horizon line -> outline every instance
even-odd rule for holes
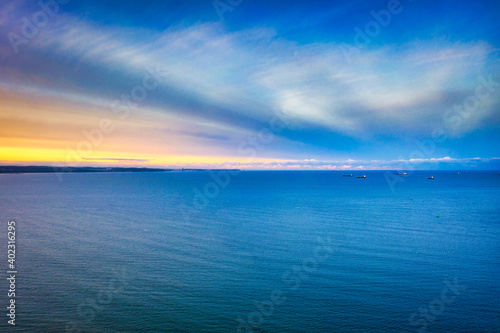
[[[439,172],[446,172],[450,171],[463,172],[498,172],[500,169],[365,169],[361,170],[357,169],[255,169],[233,168],[174,168],[152,167],[138,167],[116,166],[69,166],[33,165],[26,166],[20,165],[5,165],[0,167],[0,174],[18,174],[41,173],[91,173],[134,172],[138,173],[145,172],[182,172],[197,171],[201,172],[206,171],[224,171],[228,172],[245,171],[252,172],[250,171],[263,172],[267,171],[274,172],[284,171],[301,172],[353,172],[357,173],[370,172],[399,172],[403,171],[410,172],[428,171]],[[14,168],[14,170],[4,170],[7,168]],[[400,175],[403,176],[410,176],[408,175]]]

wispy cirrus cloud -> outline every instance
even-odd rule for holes
[[[298,116],[302,126],[325,126],[329,129],[350,135],[361,135],[384,132],[391,126],[417,130],[415,124],[439,119],[436,114],[462,96],[477,83],[472,81],[477,74],[486,72],[490,66],[488,59],[495,50],[486,42],[450,43],[438,40],[413,42],[401,46],[391,45],[363,52],[356,63],[348,64],[336,43],[320,43],[302,45],[276,37],[276,32],[269,28],[258,28],[228,33],[216,22],[187,27],[174,27],[161,32],[102,26],[67,16],[59,24],[47,30],[31,45],[38,57],[49,52],[53,58],[76,62],[83,68],[101,68],[113,75],[105,81],[108,90],[121,88],[118,81],[122,75],[132,77],[152,66],[160,66],[167,78],[163,85],[163,96],[152,102],[158,105],[174,97],[180,109],[201,106],[215,109],[200,116],[231,122],[238,118],[255,120],[255,125],[269,114],[269,110],[278,108]],[[68,78],[71,83],[92,95],[97,92],[80,82],[81,77]],[[492,110],[487,108],[473,116],[480,121]]]
[[[357,148],[371,142],[363,154],[380,145],[387,155],[393,155],[391,146],[395,140],[411,145],[415,138],[428,135],[436,128],[448,126],[442,116],[445,111],[475,92],[478,74],[498,73],[497,50],[486,40],[452,41],[440,37],[396,43],[375,44],[363,50],[353,62],[347,62],[338,41],[299,42],[282,35],[274,26],[256,26],[235,30],[228,29],[220,22],[202,22],[190,24],[174,24],[165,29],[108,24],[62,12],[17,56],[9,51],[10,45],[3,43],[1,74],[3,86],[15,91],[31,91],[34,100],[44,96],[57,101],[71,101],[78,109],[91,105],[107,115],[111,101],[125,94],[153,68],[161,68],[162,82],[135,111],[137,116],[135,130],[128,122],[124,135],[133,138],[147,131],[151,144],[162,144],[166,153],[174,152],[168,145],[197,154],[208,150],[219,156],[234,156],[239,142],[265,127],[276,110],[294,116],[284,132],[276,133],[276,141],[262,154],[284,158],[303,158],[310,152],[320,159],[347,147]],[[461,137],[485,127],[498,126],[499,94],[493,94],[461,127],[448,132],[449,137]],[[13,29],[16,23],[4,18],[2,28]],[[166,135],[171,140],[162,140],[160,135]],[[141,144],[147,145],[147,139],[140,139]]]

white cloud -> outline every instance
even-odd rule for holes
[[[233,162],[229,161],[221,163],[187,164],[182,167],[203,168],[235,168],[253,170],[398,170],[403,171],[423,169],[467,169],[467,167],[479,167],[485,169],[497,169],[500,162],[500,157],[484,158],[465,158],[461,159],[446,157],[417,160],[354,160],[350,159],[346,160],[301,160],[263,161]],[[179,165],[166,165],[166,167],[179,167]]]
[[[362,51],[353,62],[348,62],[336,43],[301,44],[278,37],[271,28],[257,28],[236,32],[227,32],[217,23],[173,27],[163,32],[100,25],[60,14],[57,23],[46,28],[29,46],[56,59],[70,59],[83,68],[97,66],[108,69],[110,75],[144,73],[148,67],[161,66],[168,74],[163,84],[184,97],[214,106],[211,112],[196,116],[206,119],[188,119],[213,135],[220,131],[237,143],[243,135],[250,135],[253,129],[241,124],[226,124],[231,116],[216,117],[220,109],[266,123],[275,109],[297,116],[288,127],[289,130],[320,127],[330,131],[358,138],[369,138],[382,134],[430,134],[436,127],[444,127],[443,113],[455,103],[460,103],[469,95],[474,93],[478,75],[487,75],[492,68],[488,58],[494,50],[485,42],[453,43],[438,40],[413,42],[400,46],[389,45]],[[495,109],[499,97],[498,93],[467,118],[457,132],[471,131],[482,126]],[[156,99],[156,105],[148,106],[149,110],[181,115],[183,104],[175,108],[167,105],[170,97]],[[88,91],[87,101],[110,105],[93,91]],[[113,98],[125,92],[113,86],[109,86]],[[77,89],[79,102],[85,97],[86,87]],[[353,165],[355,161],[345,161],[334,165]],[[64,98],[65,94],[57,90],[54,94]],[[44,89],[62,89],[44,85]],[[75,86],[81,78],[74,76]],[[162,90],[154,91],[161,96]]]
[[[383,132],[390,128],[414,129],[427,121],[439,119],[436,115],[442,114],[450,103],[450,95],[473,93],[476,83],[475,78],[488,68],[487,58],[492,50],[486,42],[474,42],[463,44],[434,41],[410,43],[400,47],[387,46],[379,49],[367,50],[358,55],[356,62],[348,63],[335,43],[320,43],[303,45],[277,38],[273,29],[259,28],[232,33],[225,32],[218,23],[172,28],[161,33],[152,31],[131,31],[124,28],[99,26],[68,17],[65,21],[38,38],[34,46],[65,56],[70,56],[91,64],[97,63],[124,71],[139,71],[154,65],[162,66],[169,73],[167,84],[196,99],[201,99],[217,106],[231,109],[234,113],[257,117],[266,117],[273,108],[297,115],[299,126],[322,126],[347,135],[362,136]],[[473,115],[470,121],[477,125],[492,111],[490,106]]]

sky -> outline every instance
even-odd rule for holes
[[[15,165],[99,166],[128,166],[182,168],[231,168],[265,170],[352,169],[500,169],[500,1],[299,1],[203,0],[197,1],[11,0],[1,2],[0,18],[0,164]]]

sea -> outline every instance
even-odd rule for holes
[[[432,170],[398,175],[388,171],[219,171],[120,173],[0,174],[0,332],[362,332],[500,332],[500,171],[438,171]],[[10,221],[15,221],[14,297],[9,296],[11,288],[7,238]],[[15,300],[15,325],[9,322],[11,298]]]

